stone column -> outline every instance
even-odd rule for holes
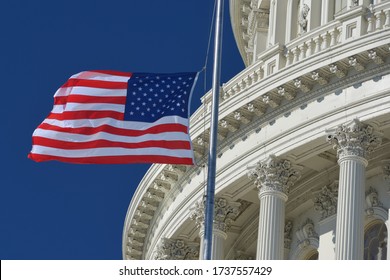
[[[285,43],[286,25],[287,1],[281,1],[271,0],[270,3],[269,27],[268,36],[267,42],[269,47],[273,46],[278,43],[282,45]]]
[[[322,0],[321,15],[321,25],[324,25],[333,20],[333,18],[335,10],[335,1],[333,0]]]
[[[388,235],[386,239],[387,247],[387,260],[390,260],[390,249],[389,234]],[[390,225],[390,210],[389,208],[388,215],[388,219],[385,223],[387,227],[389,233]]]
[[[272,154],[264,163],[258,163],[256,167],[249,171],[249,177],[255,180],[255,184],[259,190],[260,207],[259,224],[257,248],[257,259],[262,260],[280,260],[284,259],[284,238],[285,216],[285,204],[288,198],[289,189],[300,176],[296,166],[292,166],[291,161],[276,158]]]
[[[287,6],[286,21],[286,40],[285,38],[286,43],[287,43],[294,39],[297,35],[298,9],[298,0],[288,0]]]
[[[333,145],[333,148],[337,150],[338,162],[340,167],[339,176],[339,186],[337,212],[336,233],[336,259],[343,260],[356,260],[363,259],[364,245],[364,205],[365,183],[365,169],[368,163],[367,158],[368,154],[374,147],[379,145],[381,141],[378,133],[375,132],[372,126],[362,123],[359,120],[355,119],[351,122],[328,131],[327,141]]]
[[[390,186],[389,188],[390,182],[390,160],[386,160],[382,161],[382,168],[384,175],[384,181],[385,181],[388,188],[387,191],[387,192],[390,197]],[[389,233],[386,241],[387,243],[387,260],[390,260],[390,246],[389,238],[390,236]],[[388,210],[388,218],[386,222],[385,222],[388,232],[390,231],[390,207]]]
[[[227,237],[227,232],[230,228],[233,221],[239,215],[240,211],[240,207],[241,203],[235,202],[229,202],[227,199],[219,197],[215,197],[214,220],[213,230],[212,251],[212,260],[223,260],[225,255],[224,252],[224,242]],[[203,257],[204,243],[204,217],[205,213],[204,202],[200,202],[202,203],[197,203],[195,208],[191,214],[191,219],[195,220],[196,224],[200,229],[199,235],[201,239],[200,248],[199,258],[202,259]]]

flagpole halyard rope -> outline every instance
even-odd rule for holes
[[[210,26],[209,33],[208,42],[206,52],[204,64],[202,68],[199,72],[199,73],[203,72],[204,77],[203,82],[203,92],[206,93],[207,91],[207,65],[208,63],[211,44],[213,29],[215,18],[216,11],[217,1],[214,1],[214,4],[212,18]],[[206,196],[207,188],[206,190],[207,185],[206,183],[207,179],[205,169],[206,167],[206,159],[207,155],[206,152],[204,156],[204,161],[201,165],[197,162],[194,164],[198,167],[200,167],[205,170],[203,172],[204,176],[204,199]],[[207,110],[205,102],[203,102],[203,134],[202,132],[203,138],[206,134],[206,116]]]

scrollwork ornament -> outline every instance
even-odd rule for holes
[[[198,259],[199,253],[199,244],[192,243],[188,244],[184,240],[180,239],[175,239],[163,238],[160,244],[157,249],[157,253],[155,257],[156,260],[182,260],[191,259],[193,260]]]
[[[220,197],[216,197],[214,207],[214,228],[222,231],[226,233],[230,229],[232,222],[236,219],[239,214],[239,208],[242,204],[238,202],[229,202],[224,198]],[[195,221],[197,226],[200,227],[204,226],[204,219],[205,211],[204,202],[198,202],[192,212],[190,218]]]
[[[314,208],[315,210],[320,212],[321,214],[321,219],[324,219],[332,215],[336,214],[337,207],[338,189],[338,185],[337,183],[332,186],[324,186],[321,190],[314,198]]]
[[[327,131],[328,132],[327,141],[334,146],[333,147],[337,152],[339,159],[346,156],[357,156],[366,159],[369,154],[373,151],[373,149],[381,144],[381,133],[375,131],[371,125],[364,124],[357,119],[354,119],[353,121],[347,124],[338,126],[336,129]]]
[[[281,159],[276,158],[273,154],[264,162],[260,162],[253,168],[248,171],[248,175],[250,179],[254,180],[255,185],[258,187],[260,192],[275,191],[283,193],[287,195],[291,186],[300,178],[300,167],[292,164],[289,160]]]
[[[293,225],[292,221],[288,220],[287,220],[285,224],[284,231],[284,248],[289,249],[291,248],[292,232]]]

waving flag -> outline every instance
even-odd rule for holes
[[[99,71],[84,71],[73,76],[54,94],[54,105],[50,114],[34,132],[32,138],[33,146],[28,158],[38,162],[52,160],[74,163],[118,164],[123,163],[156,163],[193,164],[194,160],[189,133],[189,102],[198,73],[157,74],[145,73],[127,73],[112,71]]]

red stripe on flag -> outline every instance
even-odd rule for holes
[[[124,119],[124,113],[121,113],[113,111],[66,111],[62,113],[50,113],[47,119],[66,120],[88,119],[113,118],[111,119],[122,120]]]
[[[112,164],[135,163],[160,163],[164,164],[167,163],[172,164],[176,164],[193,165],[194,163],[192,158],[182,158],[166,156],[149,156],[145,155],[123,156],[104,156],[94,157],[72,158],[60,157],[56,156],[42,155],[30,153],[28,156],[31,159],[37,162],[41,162],[45,161],[54,160],[71,163],[88,164]]]
[[[64,96],[56,97],[54,99],[54,105],[63,105],[67,103],[101,103],[122,104],[126,104],[126,96],[113,97],[103,96],[92,96],[82,95],[72,94],[68,96]]]
[[[127,89],[127,82],[118,82],[110,81],[94,80],[76,79],[72,78],[74,79],[69,79],[65,84],[61,86],[61,88],[72,87],[78,86],[83,87],[99,88],[110,89]]]
[[[33,136],[33,144],[43,146],[61,149],[67,150],[90,149],[100,148],[115,147],[125,148],[129,149],[146,148],[164,148],[173,150],[178,149],[188,150],[192,148],[188,141],[156,141],[150,140],[137,143],[128,143],[115,141],[103,140],[97,140],[85,142],[70,142],[66,141],[49,139],[48,138]]]
[[[77,134],[84,135],[92,135],[100,132],[104,132],[117,135],[124,136],[128,136],[132,137],[141,136],[147,134],[155,134],[167,132],[180,132],[187,133],[187,127],[183,125],[179,124],[165,124],[157,125],[147,129],[143,130],[138,130],[124,129],[115,127],[108,125],[104,125],[96,127],[79,127],[81,128],[61,127],[45,123],[42,123],[38,128],[42,129],[55,131],[60,132]]]

